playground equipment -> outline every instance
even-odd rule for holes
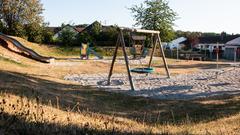
[[[110,85],[111,79],[112,73],[113,75],[113,70],[117,55],[117,53],[119,46],[121,46],[123,51],[126,67],[130,84],[131,88],[131,90],[135,90],[135,87],[132,79],[132,75],[131,72],[140,73],[149,73],[153,72],[153,68],[151,68],[153,58],[156,48],[157,44],[159,45],[160,51],[162,55],[162,60],[163,58],[164,65],[168,78],[170,78],[170,74],[168,68],[168,67],[163,49],[161,42],[160,36],[160,32],[159,31],[149,30],[137,29],[123,28],[119,28],[118,30],[119,32],[116,44],[115,52],[114,53],[111,66],[108,77],[108,85]],[[153,43],[152,41],[153,46],[153,50],[152,50],[148,66],[147,68],[138,68],[130,70],[129,62],[128,57],[126,52],[126,48],[123,32],[137,33],[148,34],[152,34],[154,41]]]
[[[15,48],[15,49],[7,47],[11,50],[15,52],[17,52],[21,54],[24,54],[35,60],[46,63],[50,63],[54,61],[54,58],[52,57],[45,57],[40,55],[31,49],[30,49],[26,47],[18,41],[15,39],[7,35],[0,33],[0,39],[1,39],[7,43],[8,42],[10,42]],[[15,50],[17,49],[18,51]]]
[[[103,56],[102,56],[96,52],[90,47],[89,46],[91,45],[82,43],[80,51],[81,55],[81,59],[89,59],[89,55],[91,54],[95,56],[99,59],[103,59]]]
[[[141,74],[145,74],[152,73],[154,72],[154,68],[150,68],[152,67],[148,68],[134,68],[129,71],[137,73]]]
[[[145,45],[146,36],[131,35],[132,47],[130,48],[130,52],[133,56],[133,60],[134,59],[140,58],[138,59],[144,58],[146,57],[148,53],[148,49],[146,47],[145,49],[144,43]]]

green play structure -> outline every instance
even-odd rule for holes
[[[82,43],[81,46],[80,51],[80,55],[81,59],[85,59],[88,60],[90,55],[91,54],[95,56],[99,59],[103,59],[103,56],[102,56],[95,51],[90,47],[92,45],[89,43]]]

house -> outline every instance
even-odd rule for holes
[[[74,35],[78,35],[79,33],[86,32],[90,33],[94,26],[100,26],[101,29],[101,24],[97,21],[93,22],[92,24],[88,25],[85,24],[81,25],[75,25],[73,26],[68,24],[63,27],[64,28],[60,27],[47,27],[48,30],[53,32],[54,34],[53,39],[58,39],[59,35],[65,30],[67,29],[73,32],[74,33],[76,34]]]
[[[99,32],[100,31],[102,30],[102,26],[100,22],[96,21],[92,23],[93,24],[88,25],[82,29],[81,29],[78,33],[82,34],[80,33],[86,32],[90,34],[91,34],[93,29],[98,28]]]
[[[210,57],[208,58],[212,59],[216,58],[216,55],[218,49],[218,54],[220,58],[224,58],[224,53],[226,46],[225,44],[229,41],[234,39],[240,36],[238,35],[219,35],[215,36],[211,36],[199,37],[198,39],[198,43],[199,44],[195,45],[196,50],[197,49],[207,57]]]
[[[236,61],[240,59],[240,37],[239,37],[237,38],[236,38],[226,43],[225,48],[224,57],[227,59]]]
[[[165,47],[164,48],[172,50],[175,49],[180,49],[184,46],[183,42],[184,42],[188,39],[184,37],[180,37],[166,44],[164,44]]]
[[[59,27],[61,28],[57,27],[54,29],[55,33],[54,34],[53,39],[58,39],[59,36],[63,31],[68,29],[69,30],[73,32],[75,36],[76,35],[80,32],[81,32],[86,28],[79,27],[68,25],[64,26],[63,28]]]

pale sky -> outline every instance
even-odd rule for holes
[[[132,27],[135,22],[134,21],[131,12],[127,9],[133,5],[142,3],[145,0],[42,0],[43,5],[45,10],[43,14],[46,22],[50,22],[50,26],[59,26],[63,23],[68,23],[81,24],[85,23],[89,24],[96,20],[100,21],[104,24],[109,25],[116,24],[120,26]],[[239,15],[240,11],[240,0],[168,0],[171,8],[178,13],[179,17],[174,26],[175,30],[183,30],[207,32],[220,32],[224,31],[228,33],[240,33],[240,19]]]

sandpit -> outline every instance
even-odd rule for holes
[[[78,82],[81,85],[86,86],[90,86],[99,88],[103,90],[114,92],[119,92],[134,96],[139,96],[152,98],[159,99],[173,99],[186,100],[200,98],[210,97],[214,96],[229,95],[240,94],[240,68],[227,68],[229,69],[216,70],[206,69],[196,73],[190,74],[184,74],[175,76],[168,79],[163,75],[153,74],[145,75],[147,74],[133,74],[133,79],[136,87],[136,91],[131,91],[130,88],[127,75],[125,74],[113,74],[112,78],[112,82],[110,86],[106,85],[107,79],[108,74],[82,74],[68,75],[63,78],[66,80]]]

